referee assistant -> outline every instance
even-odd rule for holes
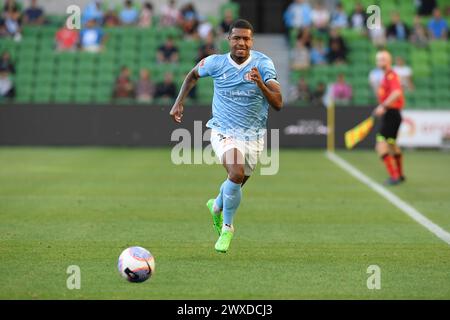
[[[404,106],[404,98],[399,77],[392,69],[392,58],[389,52],[384,50],[378,52],[376,56],[376,62],[378,67],[384,71],[384,75],[378,90],[378,98],[379,104],[374,111],[374,114],[381,119],[381,125],[377,135],[376,150],[383,162],[387,170],[389,177],[384,184],[395,185],[405,181],[402,165],[403,155],[396,142],[398,131],[402,120],[401,111]]]

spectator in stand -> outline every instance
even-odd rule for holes
[[[1,56],[0,59],[0,69],[9,74],[15,74],[16,72],[15,66],[11,59],[10,53],[8,51],[4,51]]]
[[[369,84],[372,89],[375,96],[379,95],[378,94],[378,90],[382,80],[384,77],[384,71],[381,69],[377,67],[375,69],[371,70],[371,71],[369,74]]]
[[[97,26],[97,23],[95,19],[91,19],[93,20],[88,21],[86,25],[80,32],[80,45],[82,50],[89,52],[94,52],[93,53],[102,51],[106,38],[101,28]]]
[[[292,100],[306,104],[311,102],[312,94],[306,81],[304,77],[300,78],[292,93]]]
[[[176,1],[174,0],[169,0],[167,4],[162,7],[161,11],[159,24],[164,27],[171,26],[176,26],[179,22],[181,18],[181,14],[179,10],[176,7]]]
[[[413,73],[412,68],[405,64],[405,62],[403,58],[399,56],[396,59],[395,65],[393,66],[393,70],[396,72],[400,79],[401,84],[404,89],[408,91],[413,91],[414,89],[414,85],[412,79],[412,77]]]
[[[408,26],[402,21],[401,20],[400,15],[397,11],[392,15],[391,20],[391,24],[388,26],[387,31],[387,38],[390,40],[407,40],[409,37],[410,31]]]
[[[352,97],[352,89],[351,85],[346,82],[345,79],[344,74],[339,74],[337,78],[337,81],[331,85],[331,94],[333,101],[335,101],[337,105],[346,105],[350,104]]]
[[[10,76],[16,72],[14,64],[11,60],[10,53],[6,51],[1,54],[0,60],[0,97],[5,98],[11,99],[15,97],[15,89],[14,84]]]
[[[330,48],[327,55],[327,59],[328,63],[333,64],[341,64],[346,63],[346,52],[345,47],[344,49],[339,41],[330,39]]]
[[[323,33],[327,32],[330,20],[330,13],[320,0],[319,2],[316,2],[312,11],[311,15],[313,27],[318,31]]]
[[[118,26],[120,25],[120,21],[115,9],[113,5],[111,5],[109,9],[105,12],[103,19],[103,25],[107,27],[113,27]]]
[[[355,7],[354,11],[351,13],[349,21],[350,27],[356,30],[363,31],[367,30],[366,29],[366,25],[367,15],[362,4],[358,2]]]
[[[183,20],[184,19],[189,19],[194,18],[192,19],[198,20],[199,17],[196,9],[193,3],[186,3],[185,5],[181,7],[180,12]]]
[[[181,10],[181,27],[184,33],[185,37],[189,38],[194,39],[198,37],[197,29],[199,24],[198,16],[195,8],[193,4],[192,3],[188,3],[182,7]]]
[[[15,0],[7,0],[4,6],[2,16],[3,22],[8,33],[15,41],[20,41],[22,37],[21,34],[21,30],[22,14],[18,5]]]
[[[330,49],[330,51],[328,55],[328,61],[331,63],[345,63],[347,59],[347,55],[348,51],[347,46],[342,36],[339,34],[338,29],[331,29],[329,35],[329,39],[328,46]]]
[[[323,40],[319,39],[317,39],[313,41],[313,46],[310,53],[311,61],[312,65],[322,65],[327,63],[327,62],[326,58],[328,53],[328,49],[325,46]]]
[[[213,31],[213,26],[208,20],[204,19],[203,19],[198,26],[197,31],[198,35],[201,40],[206,40]]]
[[[430,16],[435,8],[437,7],[437,1],[435,0],[416,0],[415,2],[417,10],[418,15],[423,16]]]
[[[311,30],[309,27],[305,27],[305,28],[300,29],[298,35],[297,34],[297,39],[300,39],[307,48],[310,49],[312,48],[312,43],[313,39],[312,37]]]
[[[0,68],[0,98],[13,99],[15,96],[15,88],[10,76],[9,72]]]
[[[173,74],[169,72],[164,74],[164,81],[157,84],[156,89],[155,98],[170,99],[175,99],[177,94],[176,90],[176,86],[173,80]]]
[[[122,25],[136,25],[138,21],[139,17],[139,13],[137,9],[134,6],[134,4],[132,0],[125,0],[123,9],[119,12],[119,18]]]
[[[148,70],[146,69],[141,69],[139,78],[135,86],[136,90],[136,98],[138,102],[148,102],[146,103],[152,102],[155,92],[155,86],[153,82],[150,78],[150,74]]]
[[[124,65],[121,69],[120,73],[116,80],[113,93],[113,98],[118,99],[122,99],[133,98],[134,96],[134,88],[133,83],[131,79],[130,70],[125,66]]]
[[[433,10],[433,18],[429,21],[428,25],[428,29],[430,36],[431,39],[447,40],[448,27],[447,22],[442,18],[440,10],[437,8]]]
[[[311,102],[312,106],[319,107],[325,107],[324,99],[326,94],[327,88],[325,83],[323,82],[319,82],[316,87],[313,93],[312,94]]]
[[[224,17],[220,25],[219,31],[223,34],[228,34],[229,32],[230,27],[234,20],[233,13],[234,12],[230,9],[226,9],[224,12]]]
[[[153,5],[149,2],[145,2],[139,18],[139,22],[138,24],[140,27],[147,28],[151,27],[153,24],[153,16],[154,12]]]
[[[312,23],[312,11],[311,7],[307,1],[303,0],[295,0],[289,5],[284,14],[284,19],[285,25],[288,30],[293,29],[300,29],[306,27],[310,27]]]
[[[305,45],[301,39],[302,38],[298,38],[296,42],[296,46],[292,49],[290,54],[291,58],[291,69],[294,70],[305,70],[309,68],[310,66],[310,54],[309,50]]]
[[[103,1],[99,0],[94,0],[87,4],[87,5],[84,9],[81,16],[81,21],[83,25],[87,24],[90,20],[95,20],[98,25],[102,25],[103,23],[103,17],[104,15],[101,6]]]
[[[33,25],[43,25],[45,21],[44,12],[42,8],[38,6],[37,0],[31,0],[30,5],[30,7],[26,9],[24,13],[23,20],[24,24]]]
[[[163,45],[158,48],[157,57],[157,61],[160,63],[177,63],[179,60],[179,51],[177,47],[175,46],[173,38],[169,37]]]
[[[57,32],[55,36],[56,50],[60,52],[67,51],[75,51],[79,42],[79,34],[78,30],[72,29],[68,29],[65,23]]]
[[[420,19],[420,16],[416,15],[414,18],[414,22],[411,33],[410,40],[414,44],[419,47],[426,47],[428,44],[427,32]]]
[[[337,3],[336,7],[331,16],[331,22],[330,26],[333,28],[347,28],[348,26],[348,17],[341,3]]]
[[[0,16],[0,39],[5,38],[11,37],[10,36],[8,32],[4,23],[4,22]]]
[[[203,42],[201,46],[200,45],[198,53],[197,62],[198,62],[207,57],[218,52],[217,51],[214,41],[215,41],[213,32],[210,32],[207,38]]]

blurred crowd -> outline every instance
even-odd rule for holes
[[[357,2],[350,14],[346,13],[342,4],[338,1],[331,11],[324,1],[294,0],[285,11],[283,19],[289,35],[295,30],[297,37],[290,53],[291,69],[298,71],[307,70],[312,67],[320,65],[333,65],[346,64],[348,60],[349,48],[341,34],[342,30],[352,30],[368,38],[376,48],[382,48],[390,41],[408,41],[419,47],[425,47],[430,40],[447,40],[449,28],[435,0],[421,0],[415,1],[417,14],[412,24],[405,22],[398,12],[392,12],[389,23],[385,24],[382,21],[380,28],[368,29],[366,23],[368,16],[363,5]],[[346,82],[344,74],[339,74],[335,82],[330,84],[320,83],[313,89],[309,87],[305,78],[301,78],[298,83],[292,91],[293,99],[299,100],[322,106],[329,95],[344,104],[351,101],[352,95],[351,85]],[[397,57],[394,68],[399,73],[406,90],[413,90],[414,86],[412,82],[412,69],[407,65],[402,57]],[[381,70],[375,69],[370,73],[369,82],[375,92],[382,77]],[[431,17],[426,24],[422,22],[422,17]],[[447,17],[450,13],[450,7],[445,12]]]
[[[191,2],[179,6],[175,0],[169,0],[156,12],[152,3],[139,1],[125,0],[119,5],[105,0],[91,0],[81,11],[81,30],[68,28],[65,22],[57,31],[54,38],[54,47],[56,51],[61,52],[82,51],[94,53],[102,52],[106,47],[108,39],[108,30],[115,27],[156,28],[175,28],[181,31],[181,39],[167,38],[157,49],[155,64],[178,64],[180,59],[177,40],[190,40],[198,42],[198,51],[192,62],[197,62],[210,55],[218,52],[217,39],[229,31],[230,26],[235,18],[232,10],[225,10],[221,21],[214,27],[207,17],[201,14]],[[169,73],[165,74],[163,82],[154,84],[149,70],[144,69],[139,71],[138,80],[134,81],[129,67],[124,65],[121,69],[114,86],[113,97],[118,99],[129,98],[150,102],[155,98],[174,98],[176,94],[176,88],[173,74]],[[31,25],[36,26],[48,24],[44,10],[37,0],[30,0],[27,7],[23,7],[22,3],[15,0],[5,0],[0,17],[0,38],[9,38],[19,42],[23,39],[22,31],[24,26]],[[14,91],[10,75],[12,71],[4,68],[2,63],[0,71],[0,96],[14,96]],[[5,52],[1,60],[10,61],[9,53]],[[192,99],[196,97],[195,89],[191,94]]]
[[[14,0],[6,0],[1,11],[0,20],[0,38],[5,38],[10,37],[17,41],[20,41],[22,36],[22,25],[42,25],[46,23],[44,11],[38,4],[37,0],[30,0],[28,7],[22,9],[21,5]]]

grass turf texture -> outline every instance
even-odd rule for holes
[[[205,202],[216,194],[225,175],[222,167],[205,165],[175,166],[170,162],[170,149],[46,148],[2,148],[0,154],[0,299],[228,299],[252,298],[265,299],[358,299],[411,298],[450,299],[450,247],[389,203],[328,160],[322,151],[281,151],[279,175],[261,177],[257,172],[244,188],[243,199],[235,220],[237,234],[227,255],[214,252],[216,237]],[[442,227],[450,231],[450,154],[438,152],[407,152],[405,156],[408,183],[391,189]],[[156,273],[151,280],[141,284],[128,283],[118,275],[116,265],[118,256],[123,249],[133,245],[142,246],[150,250],[156,258]],[[377,181],[383,181],[386,175],[374,152],[342,152],[340,155]],[[368,290],[366,285],[368,265],[377,264],[381,269],[381,290]],[[68,265],[78,265],[81,269],[81,290],[68,290],[66,286]]]

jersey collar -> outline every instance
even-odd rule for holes
[[[237,64],[231,57],[231,53],[228,53],[227,57],[230,64],[234,66],[236,68],[240,70],[244,68],[249,64],[252,59],[252,54],[250,50],[250,54],[246,61],[241,64]]]

